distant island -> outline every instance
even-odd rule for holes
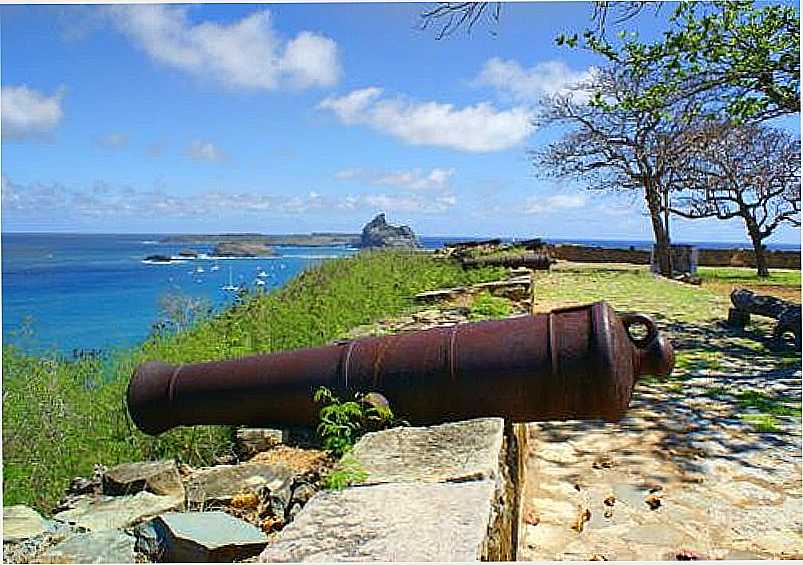
[[[163,238],[159,243],[188,245],[195,244],[204,244],[217,245],[225,243],[271,246],[299,246],[320,247],[343,246],[360,246],[361,234],[336,233],[324,232],[314,232],[309,234],[280,234],[270,235],[254,233],[230,234],[200,234],[174,235]]]
[[[258,257],[273,256],[277,255],[274,249],[262,242],[246,241],[234,242],[236,241],[228,241],[218,243],[213,250],[212,255],[218,257]]]

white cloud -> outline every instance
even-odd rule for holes
[[[101,136],[96,143],[102,147],[110,149],[124,149],[128,144],[129,138],[127,134],[116,132]]]
[[[208,22],[194,23],[188,19],[188,8],[159,5],[119,5],[108,8],[113,20],[119,29],[154,59],[169,66],[198,75],[211,78],[231,88],[242,88],[272,90],[285,86],[301,88],[336,85],[340,72],[336,41],[321,35],[304,30],[288,41],[281,38],[273,29],[270,12],[266,10],[256,12],[230,24]]]
[[[585,194],[577,193],[579,194],[558,194],[544,198],[538,197],[530,197],[525,200],[522,209],[522,213],[532,215],[551,212],[555,211],[581,208],[586,205],[587,199]]]
[[[55,214],[66,219],[83,220],[154,217],[173,218],[202,218],[225,215],[252,215],[260,217],[271,214],[294,215],[316,213],[328,215],[334,210],[364,215],[374,214],[379,209],[390,213],[413,212],[428,214],[445,212],[457,204],[456,197],[450,193],[429,197],[411,193],[398,194],[385,194],[381,193],[332,197],[312,191],[302,195],[278,195],[252,191],[201,191],[189,196],[174,194],[164,190],[137,190],[131,187],[99,182],[84,189],[76,189],[57,183],[48,184],[36,183],[19,185],[3,175],[1,195],[4,214],[45,220]]]
[[[45,135],[55,128],[61,120],[63,116],[61,105],[64,90],[60,90],[51,96],[47,96],[35,90],[24,86],[16,86],[2,87],[0,94],[1,103],[0,114],[2,121],[2,139],[20,139],[40,137]]]
[[[208,141],[194,140],[187,149],[186,154],[192,159],[201,161],[218,162],[225,160],[227,157],[224,152],[211,142]]]
[[[384,194],[380,193],[363,195],[357,197],[349,195],[339,204],[340,208],[351,210],[362,209],[379,210],[391,213],[442,213],[455,206],[457,201],[454,195],[448,194],[432,198],[423,197],[416,194]]]
[[[493,87],[501,94],[521,103],[537,104],[546,97],[572,92],[571,87],[585,83],[591,79],[595,71],[593,67],[581,71],[573,70],[561,61],[550,61],[540,62],[529,68],[523,68],[518,62],[494,57],[486,62],[480,73],[474,82],[478,85],[485,85]],[[574,101],[580,103],[587,102],[591,93],[576,89],[573,96]]]
[[[374,182],[379,185],[389,185],[401,187],[412,191],[425,190],[442,190],[446,188],[455,171],[452,169],[434,168],[428,173],[419,169],[391,172],[376,178]]]
[[[349,180],[357,178],[362,174],[362,170],[357,168],[350,169],[346,169],[338,171],[334,175],[337,180]]]
[[[447,103],[410,101],[400,97],[382,98],[382,88],[371,87],[353,91],[341,97],[328,97],[319,104],[319,108],[330,110],[345,124],[365,124],[378,131],[392,135],[414,145],[425,145],[443,147],[469,152],[487,152],[503,150],[519,144],[532,132],[531,112],[522,106],[500,111],[488,102],[459,108]]]
[[[335,173],[335,178],[339,180],[358,180],[365,183],[380,186],[393,186],[412,191],[430,190],[435,191],[443,191],[449,188],[449,182],[456,171],[452,168],[441,168],[437,167],[428,171],[420,168],[405,170],[374,172],[369,172],[362,169],[345,169]]]

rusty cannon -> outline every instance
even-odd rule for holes
[[[637,314],[618,316],[606,302],[600,302],[542,313],[341,342],[326,346],[252,356],[228,361],[173,366],[159,362],[144,363],[135,370],[126,393],[129,412],[138,429],[153,435],[181,425],[315,426],[319,411],[312,397],[319,387],[326,387],[344,399],[357,392],[382,394],[398,416],[417,426],[478,417],[499,416],[515,422],[602,418],[611,422],[621,418],[628,407],[636,379],[646,374],[665,376],[672,371],[674,360],[671,344],[659,333],[651,318]]]

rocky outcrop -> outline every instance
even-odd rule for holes
[[[212,254],[219,257],[255,257],[274,256],[278,254],[272,248],[261,242],[223,242],[216,245]]]
[[[364,226],[362,233],[360,246],[363,248],[417,248],[419,247],[415,234],[409,226],[393,226],[387,223],[384,213],[380,213],[372,220]]]

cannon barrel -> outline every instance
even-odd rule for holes
[[[467,257],[463,258],[461,262],[463,267],[483,267],[494,266],[514,268],[524,267],[535,270],[549,270],[555,260],[551,259],[548,253],[542,252],[533,252],[520,254],[491,256],[483,256],[475,258]]]
[[[675,364],[671,344],[659,334],[651,319],[638,314],[619,317],[607,303],[601,302],[543,313],[335,343],[327,346],[253,356],[226,361],[173,366],[158,362],[143,363],[136,369],[128,386],[127,401],[130,414],[138,429],[154,435],[180,425],[219,424],[223,425],[312,426],[317,422],[318,409],[312,397],[321,385],[343,398],[357,392],[376,392],[386,397],[396,415],[415,425],[490,416],[504,417],[514,422],[601,418],[612,422],[620,419],[628,408],[635,380],[643,374],[668,375]],[[634,337],[631,327],[643,325],[644,337]]]

